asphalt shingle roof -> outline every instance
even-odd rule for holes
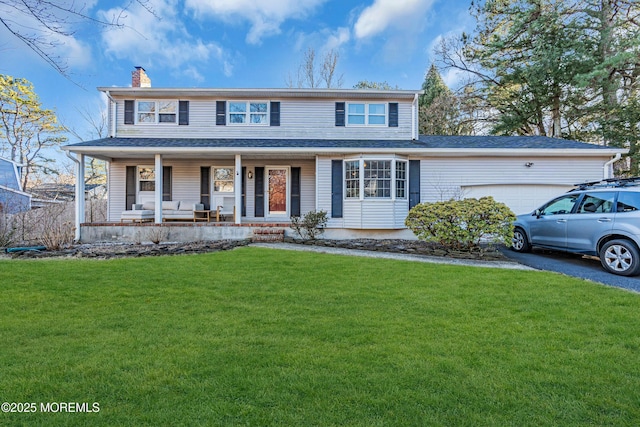
[[[106,138],[67,145],[70,147],[105,147],[160,148],[256,148],[260,149],[269,148],[328,148],[389,149],[395,148],[424,150],[429,149],[575,149],[604,149],[611,148],[577,141],[537,136],[433,136],[423,135],[417,140],[354,140],[324,139],[217,139],[165,138]]]

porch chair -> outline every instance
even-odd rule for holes
[[[216,212],[216,222],[219,222],[220,220],[225,221],[227,216],[231,216],[231,220],[235,222],[235,197],[217,196],[213,198],[212,208],[214,208]]]

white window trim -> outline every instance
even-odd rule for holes
[[[408,199],[409,174],[408,170],[409,164],[407,159],[395,157],[396,156],[386,157],[374,156],[373,157],[347,158],[343,159],[342,185],[343,187],[343,201],[382,201],[384,202],[400,200],[404,201]],[[364,163],[371,161],[391,161],[391,180],[390,197],[365,197],[364,192]],[[359,162],[359,197],[347,197],[346,172],[346,162],[355,162]],[[397,197],[397,189],[396,162],[405,162],[405,197]]]
[[[136,203],[142,203],[141,197],[143,193],[147,196],[151,195],[155,195],[155,165],[150,165],[140,164],[136,166]],[[142,180],[140,178],[140,173],[141,169],[154,169],[154,180],[144,180],[147,181],[154,181],[154,191],[142,191],[140,188],[140,184]]]
[[[160,125],[165,126],[178,125],[179,117],[179,103],[177,100],[165,99],[162,100],[144,99],[135,100],[134,125]],[[155,103],[155,122],[139,122],[139,102],[151,102]],[[173,103],[175,106],[175,122],[159,122],[160,111],[159,107],[161,103]]]
[[[212,166],[210,176],[211,174],[211,195],[216,195],[220,196],[229,195],[235,194],[235,166],[230,166],[218,165],[216,166]],[[233,177],[229,181],[233,182],[234,190],[229,192],[219,191],[215,191],[215,169],[231,169],[232,173],[231,176]]]
[[[241,100],[228,100],[227,103],[226,120],[228,126],[270,126],[270,101],[259,100],[249,100],[245,101]],[[250,117],[252,113],[250,111],[250,103],[262,104],[266,104],[266,112],[264,113],[266,116],[266,123],[250,123]],[[247,108],[246,112],[242,113],[236,112],[231,113],[231,103],[245,103]],[[231,120],[231,114],[244,114],[247,120],[243,123],[233,123]]]
[[[389,103],[381,102],[372,102],[368,103],[358,102],[347,102],[345,108],[345,126],[350,127],[387,127],[389,118],[388,119],[389,111]],[[353,124],[349,123],[349,105],[364,105],[365,109],[364,113],[365,123],[363,124]],[[373,104],[374,105],[385,105],[384,123],[378,124],[370,124],[369,121],[370,117],[369,106]],[[383,115],[373,115],[377,117]]]

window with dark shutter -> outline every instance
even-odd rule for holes
[[[179,101],[179,125],[188,125],[189,123],[189,101]]]
[[[172,201],[172,166],[163,166],[162,187],[162,201]]]
[[[264,167],[256,167],[254,171],[255,193],[255,199],[254,197],[255,205],[255,217],[264,217]]]
[[[290,213],[292,217],[295,216],[299,217],[301,214],[301,167],[291,167],[291,182],[290,193],[291,211]]]
[[[125,100],[124,103],[124,124],[134,124],[134,120],[135,110],[134,101],[132,100]]]
[[[125,210],[132,210],[132,205],[136,203],[136,174],[137,166],[126,166],[126,170],[125,199]]]
[[[336,102],[335,105],[335,126],[339,126],[344,127],[345,125],[345,102]]]
[[[332,169],[331,200],[331,218],[342,218],[343,214],[343,178],[342,174],[343,168],[343,160],[332,160]]]
[[[200,202],[204,205],[204,209],[206,210],[210,209],[210,173],[211,167],[201,167],[200,178],[200,187],[201,187],[200,191],[201,195],[200,198]]]
[[[420,203],[420,160],[409,160],[409,207],[410,209]]]
[[[398,103],[389,103],[389,115],[388,126],[391,127],[398,127]]]
[[[226,124],[226,101],[216,101],[216,125],[223,126],[227,125]]]
[[[280,126],[280,102],[271,102],[270,105],[270,126]]]

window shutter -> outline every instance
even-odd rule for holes
[[[135,109],[134,102],[133,100],[125,100],[124,103],[124,124],[134,124],[134,113]]]
[[[389,114],[388,127],[398,127],[398,103],[389,103]]]
[[[200,191],[201,195],[200,197],[200,201],[204,206],[205,211],[210,209],[210,173],[211,167],[200,167]]]
[[[291,167],[291,188],[290,186],[291,217],[295,216],[299,217],[301,214],[301,167]]]
[[[420,203],[420,160],[409,160],[409,209],[410,209]]]
[[[342,174],[343,168],[343,164],[342,160],[332,160],[332,183],[331,187],[332,193],[331,201],[332,199],[331,218],[343,218],[343,178]]]
[[[271,102],[270,105],[270,126],[280,126],[280,102]]]
[[[345,102],[336,102],[335,105],[335,126],[340,126],[344,127],[345,125]]]
[[[179,101],[179,125],[188,125],[189,123],[189,101]]]
[[[172,201],[172,166],[163,166],[162,187],[163,185],[162,192],[162,201]]]
[[[241,184],[242,195],[241,198],[241,216],[246,216],[246,177],[247,173],[246,168],[245,166],[242,167]]]
[[[256,167],[254,172],[255,186],[255,217],[264,217],[264,167]]]
[[[226,124],[226,101],[216,101],[216,125],[225,126]]]
[[[126,166],[126,181],[125,188],[126,186],[125,195],[125,210],[132,210],[132,205],[136,203],[136,166]]]

